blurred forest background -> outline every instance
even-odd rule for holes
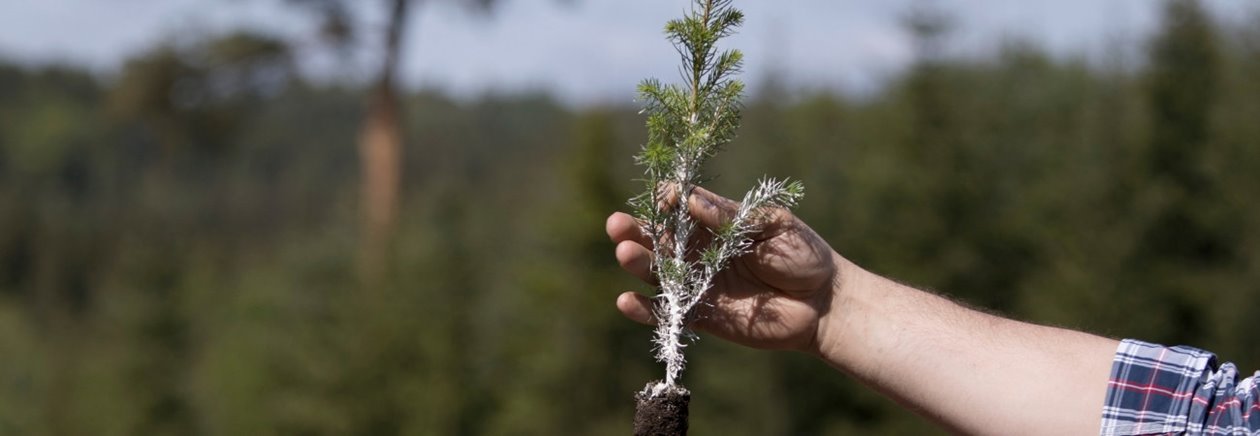
[[[467,100],[394,86],[388,58],[371,84],[307,80],[295,66],[293,43],[249,32],[158,45],[130,60],[115,78],[74,68],[0,63],[0,434],[98,435],[397,434],[429,435],[562,434],[619,435],[629,432],[633,393],[662,372],[649,353],[649,329],[622,319],[612,303],[619,290],[648,290],[618,269],[603,231],[604,219],[638,188],[631,157],[644,140],[643,120],[633,105],[574,108],[543,94],[502,94]],[[871,96],[795,91],[768,82],[748,101],[742,137],[715,163],[713,189],[731,195],[762,174],[802,178],[810,192],[798,213],[846,256],[869,269],[1020,319],[1124,337],[1207,348],[1249,370],[1260,367],[1260,201],[1260,13],[1245,26],[1215,24],[1194,0],[1169,0],[1159,29],[1140,53],[1116,53],[1114,65],[1046,54],[1037,44],[1012,42],[985,56],[949,56],[950,17],[925,11],[906,15],[905,28],[917,40],[917,61]],[[807,356],[751,351],[702,337],[683,381],[694,391],[692,427],[701,435],[920,434],[936,432],[928,424]],[[335,2],[294,0],[293,5],[323,19],[330,46],[342,31]]]

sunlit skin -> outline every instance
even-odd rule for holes
[[[752,348],[805,351],[955,433],[995,435],[1053,435],[1098,434],[1102,403],[1117,341],[1083,333],[1013,321],[966,308],[949,300],[870,273],[841,256],[803,222],[785,209],[769,211],[750,253],[733,260],[706,295],[707,310],[698,313],[693,328]],[[615,256],[624,269],[650,284],[651,246],[632,216],[616,212],[607,219],[606,230],[616,245]],[[689,204],[692,215],[704,227],[716,228],[734,213],[737,203],[696,187]],[[617,298],[616,307],[629,319],[651,325],[651,298],[626,291]]]

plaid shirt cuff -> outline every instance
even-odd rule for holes
[[[1232,434],[1260,435],[1260,405],[1257,401],[1256,376],[1239,382],[1236,368],[1230,362],[1218,366],[1214,354],[1185,346],[1167,347],[1134,340],[1123,340],[1118,348],[1113,363],[1102,418],[1101,435],[1195,434],[1219,435]]]

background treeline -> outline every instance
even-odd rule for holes
[[[366,286],[357,271],[360,169],[355,147],[365,88],[306,82],[285,43],[256,35],[241,34],[153,48],[107,80],[69,67],[0,67],[0,435],[265,434],[627,434],[632,410],[631,394],[662,371],[650,358],[649,330],[620,318],[611,304],[618,290],[645,288],[617,269],[602,223],[638,187],[631,157],[646,133],[635,107],[569,108],[541,95],[492,95],[466,102],[423,91],[403,95],[406,146],[398,227],[380,278]],[[763,173],[801,178],[810,191],[799,213],[841,252],[869,269],[1017,318],[1094,332],[1209,348],[1249,370],[1260,367],[1260,201],[1260,18],[1238,28],[1213,25],[1194,2],[1174,1],[1166,7],[1163,27],[1140,53],[1117,50],[1114,63],[1049,57],[1033,44],[1012,43],[986,57],[949,57],[947,28],[914,17],[907,28],[920,42],[919,62],[871,97],[793,92],[768,84],[748,105],[741,139],[715,163],[713,188],[729,196]],[[694,392],[693,427],[698,435],[923,434],[931,426],[807,356],[750,351],[705,338],[693,349],[685,382]]]

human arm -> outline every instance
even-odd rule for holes
[[[1073,331],[1018,322],[967,309],[947,299],[903,285],[864,270],[832,250],[819,236],[785,210],[772,211],[750,254],[735,260],[709,292],[712,310],[702,314],[693,327],[734,342],[759,348],[796,350],[810,353],[906,406],[952,430],[972,434],[1096,434],[1116,341]],[[650,282],[650,241],[644,240],[633,217],[615,213],[607,222],[608,235],[618,244],[615,255],[625,269]],[[700,223],[712,229],[732,214],[733,202],[698,188],[691,197],[691,211]],[[651,300],[644,296],[627,292],[618,297],[617,306],[630,319],[650,324]]]
[[[1098,434],[1102,406],[1116,341],[1078,332],[1009,320],[964,307],[947,299],[900,284],[864,270],[841,258],[841,278],[831,312],[820,325],[818,354],[831,365],[850,374],[868,386],[881,391],[903,405],[958,433],[1006,435],[1013,434],[1081,435]]]

